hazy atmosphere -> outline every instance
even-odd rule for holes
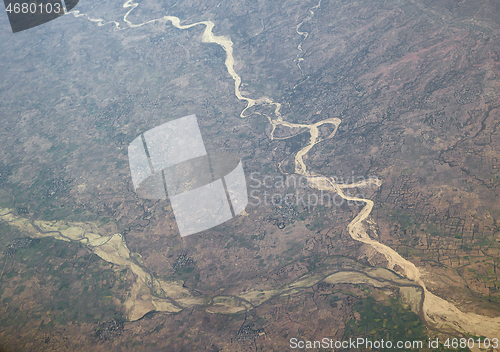
[[[500,89],[500,0],[279,1],[168,1],[4,0],[6,11],[0,18],[0,351],[242,351],[500,351]]]

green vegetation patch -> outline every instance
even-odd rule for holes
[[[0,278],[0,326],[7,327],[23,326],[28,322],[34,320],[40,320],[40,328],[51,328],[55,324],[63,325],[72,322],[82,322],[91,323],[119,318],[121,314],[112,301],[112,297],[121,298],[125,293],[124,277],[126,273],[116,272],[111,265],[90,252],[82,244],[59,241],[49,238],[44,238],[36,242],[29,248],[17,249],[12,255],[4,255],[0,262],[0,266],[6,268]],[[22,307],[29,301],[30,309],[25,311]],[[7,295],[7,291],[14,293]]]
[[[359,314],[358,319],[354,318],[347,320],[344,340],[360,338],[365,338],[371,341],[389,341],[396,343],[399,341],[422,341],[424,347],[419,351],[471,351],[468,349],[448,349],[441,346],[437,349],[426,349],[429,338],[427,334],[427,330],[417,314],[413,313],[409,308],[405,308],[399,299],[391,298],[385,304],[377,301],[372,297],[367,297],[354,304],[353,309],[353,313],[355,316]],[[394,346],[392,349],[382,348],[376,350],[384,351],[394,350]]]

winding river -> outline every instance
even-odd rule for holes
[[[240,114],[240,118],[246,118],[253,114],[247,111],[254,106],[270,106],[273,112],[271,116],[259,113],[267,118],[272,128],[270,138],[275,140],[274,132],[279,126],[295,130],[308,130],[310,137],[309,142],[295,155],[294,170],[296,174],[306,177],[311,188],[336,193],[346,200],[365,203],[363,208],[348,225],[348,232],[353,239],[363,243],[371,249],[372,254],[380,253],[388,260],[387,269],[394,270],[398,267],[398,272],[422,288],[424,295],[420,308],[427,325],[442,331],[453,331],[494,338],[500,337],[500,317],[495,318],[461,311],[453,304],[429,292],[421,278],[419,269],[412,263],[404,258],[391,248],[369,237],[366,230],[366,222],[372,211],[374,204],[372,200],[350,196],[344,193],[345,188],[366,187],[374,184],[378,187],[383,183],[378,179],[350,184],[340,184],[332,177],[319,175],[309,171],[304,159],[312,149],[320,142],[334,137],[342,121],[337,118],[328,118],[313,124],[292,123],[284,120],[281,114],[281,104],[266,96],[254,99],[243,95],[240,89],[242,80],[234,69],[235,61],[233,50],[233,43],[228,36],[218,36],[213,33],[214,21],[203,21],[190,24],[181,24],[181,20],[174,16],[165,16],[138,24],[131,23],[127,17],[138,5],[131,0],[127,0],[123,6],[127,11],[123,19],[127,27],[121,27],[120,23],[115,21],[107,22],[101,19],[92,18],[77,11],[69,12],[76,17],[86,17],[100,26],[108,24],[112,24],[119,30],[144,26],[156,22],[169,22],[175,27],[181,30],[199,26],[203,28],[202,42],[218,44],[226,53],[225,66],[234,82],[234,93],[237,99],[247,104]],[[104,238],[95,237],[91,240],[76,236],[75,240],[86,242],[104,259],[114,263],[131,267],[145,284],[151,285],[152,278],[148,276],[138,263],[131,260],[128,249],[121,236]],[[176,303],[171,299],[157,299],[150,297],[151,304],[143,303],[144,307],[138,307],[134,314],[129,315],[132,320],[148,309],[153,309],[174,312],[188,306],[196,305],[195,300],[190,303],[189,293],[178,284],[157,281],[155,285],[167,292],[175,291]],[[296,32],[303,37],[298,46],[297,64],[301,71],[300,62],[302,62],[302,42],[308,38],[307,32],[300,32],[301,22],[296,28]],[[332,125],[334,129],[328,136],[321,138],[319,127],[326,124]],[[314,14],[312,10],[320,7],[321,1],[311,9],[309,17],[305,20],[310,20]],[[140,287],[135,287],[136,293],[133,297],[139,297]],[[61,231],[56,230],[54,237],[60,237]],[[224,299],[220,298],[219,305],[225,306]],[[250,299],[239,297],[250,304]],[[5,209],[4,216],[12,214]],[[95,250],[101,246],[100,252]],[[133,302],[128,303],[133,306]]]

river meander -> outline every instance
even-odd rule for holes
[[[327,118],[313,124],[287,122],[281,114],[281,104],[266,96],[255,98],[244,96],[240,89],[242,81],[235,69],[235,60],[232,40],[227,36],[218,36],[213,33],[214,22],[208,20],[189,24],[181,24],[181,20],[174,16],[166,16],[137,24],[131,22],[126,18],[138,5],[131,0],[127,0],[123,7],[128,10],[123,19],[125,27],[115,21],[108,22],[90,17],[77,11],[70,12],[76,17],[85,17],[99,25],[113,24],[118,30],[141,27],[156,22],[169,22],[176,28],[182,30],[198,26],[202,28],[202,42],[218,44],[226,53],[225,66],[234,83],[234,94],[237,99],[247,104],[240,114],[240,118],[248,118],[253,114],[248,110],[256,106],[271,106],[272,115],[258,114],[265,117],[272,127],[270,138],[275,140],[274,133],[278,126],[295,130],[308,130],[310,135],[309,142],[296,153],[294,161],[294,172],[307,178],[311,188],[336,193],[346,200],[361,202],[365,204],[362,209],[347,226],[350,236],[355,240],[363,243],[371,249],[372,254],[381,253],[387,260],[387,269],[396,270],[422,290],[423,295],[415,294],[402,295],[429,326],[442,331],[455,331],[494,338],[500,333],[500,317],[495,318],[461,311],[454,305],[428,291],[418,268],[391,248],[369,237],[366,228],[374,204],[372,200],[345,195],[344,188],[357,188],[382,185],[382,181],[377,179],[349,184],[340,184],[332,177],[317,174],[309,170],[304,159],[315,146],[325,140],[334,138],[339,126],[343,122],[338,118]],[[109,236],[100,235],[98,229],[91,229],[88,224],[76,223],[33,221],[18,216],[10,209],[1,209],[0,218],[19,228],[34,237],[43,237],[50,236],[63,241],[77,241],[84,244],[102,259],[122,267],[126,267],[136,274],[137,278],[129,298],[125,303],[127,317],[131,320],[139,319],[148,312],[154,310],[174,313],[186,308],[203,305],[207,311],[215,313],[234,313],[256,306],[274,296],[284,294],[298,287],[308,287],[320,281],[362,283],[372,284],[386,280],[387,270],[372,270],[364,274],[366,281],[361,280],[362,273],[351,271],[318,275],[310,275],[283,288],[271,290],[264,297],[257,297],[257,292],[248,291],[238,296],[224,297],[195,297],[179,282],[168,282],[153,278],[143,266],[133,258],[121,234]],[[296,28],[296,32],[303,37],[298,46],[299,54],[296,59],[300,66],[303,41],[309,36],[299,31],[300,23]],[[322,138],[319,132],[319,127],[326,124],[333,126],[333,132]],[[403,293],[408,291],[409,283],[399,283]],[[151,294],[148,287],[153,289],[158,294]],[[313,8],[319,8],[320,3]],[[398,280],[391,280],[393,284]]]

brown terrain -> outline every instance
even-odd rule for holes
[[[0,141],[0,203],[19,219],[88,224],[102,236],[122,233],[134,264],[155,279],[178,283],[202,303],[179,307],[176,313],[158,310],[132,320],[124,306],[139,279],[131,269],[101,259],[89,246],[43,237],[37,229],[0,222],[0,245],[7,250],[0,256],[0,349],[10,350],[288,351],[290,338],[340,340],[359,337],[406,339],[461,337],[468,331],[442,329],[428,322],[419,307],[401,297],[410,290],[419,298],[423,290],[395,267],[384,271],[387,279],[372,274],[373,268],[387,268],[384,255],[366,256],[366,246],[352,239],[347,228],[364,204],[307,204],[307,195],[325,196],[309,187],[281,188],[284,173],[293,173],[295,154],[309,142],[307,130],[277,129],[273,141],[267,117],[274,116],[275,105],[263,104],[249,108],[241,118],[246,103],[235,96],[234,82],[225,65],[226,54],[220,45],[202,42],[203,25],[181,30],[162,20],[132,28],[127,21],[138,24],[167,15],[180,17],[182,25],[208,20],[215,22],[214,34],[230,38],[242,96],[258,99],[265,96],[281,105],[283,120],[308,125],[329,118],[342,119],[337,135],[314,146],[304,160],[310,171],[348,183],[376,177],[382,185],[349,190],[375,203],[366,225],[368,235],[389,247],[418,267],[428,290],[464,311],[495,318],[500,312],[500,210],[499,195],[500,105],[500,1],[350,1],[304,2],[142,2],[123,20],[128,10],[117,3],[79,4],[76,9],[86,16],[67,15],[45,25],[12,35],[5,18],[1,20]],[[134,193],[127,160],[127,145],[138,135],[163,122],[196,113],[208,151],[234,153],[243,159],[249,192],[257,190],[245,214],[203,233],[180,238],[169,202],[141,200]],[[263,191],[273,194],[295,193],[293,207],[264,204]],[[167,293],[158,292],[151,280],[139,295],[171,299]],[[350,280],[338,280],[330,275],[349,272]],[[321,135],[332,133],[330,126],[321,126]],[[27,237],[38,237],[33,243],[15,241]],[[255,186],[266,177],[270,188]]]

